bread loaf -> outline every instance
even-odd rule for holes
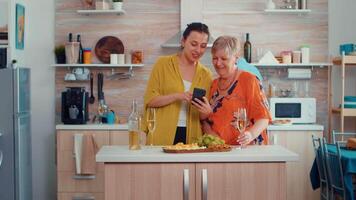
[[[356,149],[356,138],[348,138],[346,146],[348,149]]]

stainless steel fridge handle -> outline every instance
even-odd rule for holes
[[[0,149],[0,168],[2,165],[3,157],[3,153]]]
[[[78,180],[92,180],[96,178],[96,176],[94,175],[76,175],[72,176],[73,179]]]
[[[189,169],[184,169],[183,178],[183,200],[189,200]]]
[[[95,200],[95,197],[93,196],[81,196],[83,197],[79,196],[74,196],[73,195],[72,200]]]
[[[202,172],[202,200],[207,200],[208,180],[207,173],[207,169],[203,169]]]
[[[3,135],[0,131],[0,137]]]

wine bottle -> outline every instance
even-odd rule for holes
[[[81,37],[79,33],[77,36],[77,41],[79,44],[79,51],[78,62],[79,64],[83,64],[83,51],[84,53],[83,48],[81,42]]]
[[[249,33],[246,33],[246,40],[244,44],[244,57],[248,63],[251,63],[251,56],[252,58],[251,51],[251,44],[249,40]]]

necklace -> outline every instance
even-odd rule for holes
[[[236,76],[237,70],[235,70],[232,76],[230,76],[223,84],[221,80],[223,79],[219,78],[218,84],[218,88],[220,91],[224,91],[228,89],[229,87],[230,89],[230,87],[235,80]],[[229,84],[226,84],[227,83]]]

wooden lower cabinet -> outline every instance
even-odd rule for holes
[[[57,130],[57,146],[56,144],[57,152],[57,184],[58,200],[104,200],[104,163],[96,163],[96,174],[91,176],[79,175],[75,173],[74,139],[74,134],[91,134],[100,149],[103,145],[124,144],[128,144],[128,135],[127,131],[85,130]]]
[[[286,184],[285,163],[204,163],[202,164],[196,164],[196,199],[199,200],[204,199],[204,182],[207,182],[206,192],[207,199],[212,200],[220,199],[221,200],[262,200],[260,199],[269,200],[286,200]]]
[[[322,131],[269,131],[270,144],[278,144],[285,147],[299,155],[299,160],[296,162],[288,162],[286,166],[287,170],[287,200],[295,200],[306,199],[311,200],[320,198],[320,191],[312,189],[310,180],[309,175],[315,156],[312,143],[312,135],[315,135],[317,137],[322,137],[323,135]]]
[[[192,200],[196,199],[223,200],[249,199],[286,200],[286,184],[285,163],[126,163],[119,163],[117,164],[105,164],[105,200],[164,200],[168,199],[173,200]]]
[[[195,164],[189,164],[174,163],[166,164],[152,164],[148,163],[142,164],[128,163],[130,164],[105,164],[105,200],[144,200],[182,200],[184,195],[184,180],[187,186],[186,193],[189,197],[189,199],[194,199],[195,195]],[[186,179],[184,179],[184,171],[186,171]]]

